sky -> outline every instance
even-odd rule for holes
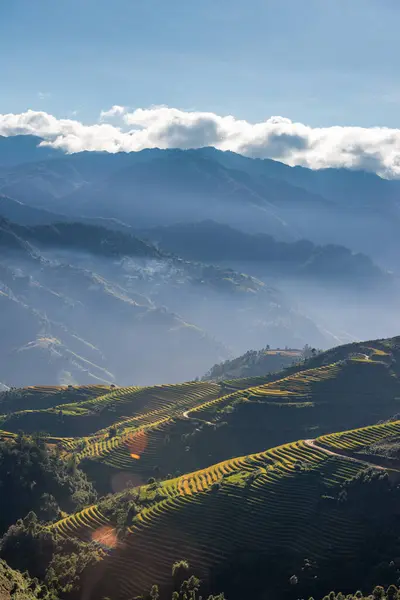
[[[10,128],[1,130],[1,116],[26,114],[28,110],[57,119],[70,119],[85,127],[110,119],[104,116],[113,106],[128,107],[130,111],[166,106],[186,114],[211,114],[220,119],[228,117],[251,126],[264,123],[277,116],[311,129],[317,137],[319,130],[342,128],[388,128],[399,136],[400,72],[398,68],[400,12],[400,0],[0,0],[0,133],[12,135]],[[117,128],[133,124],[126,120],[112,123]],[[298,156],[304,148],[297,147],[293,161],[302,161]],[[295,144],[299,145],[296,130],[289,133]],[[230,146],[237,150],[246,146],[243,142]],[[373,151],[372,164],[379,150],[377,146]],[[122,112],[112,117],[123,117]]]

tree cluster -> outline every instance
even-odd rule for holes
[[[97,494],[83,472],[78,468],[73,460],[64,460],[56,450],[49,450],[40,435],[29,437],[20,434],[16,440],[12,440],[0,442],[0,495],[1,499],[0,522],[0,535],[5,532],[8,527],[19,519],[25,517],[29,511],[34,511],[41,520],[48,521],[59,518],[61,510],[72,512],[93,502]]]

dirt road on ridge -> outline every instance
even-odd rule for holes
[[[331,450],[320,445],[316,441],[316,439],[304,439],[305,444],[311,448],[317,449],[322,451],[329,455],[340,457],[355,462],[363,463],[368,467],[386,471],[392,471],[398,473],[400,471],[392,467],[386,467],[369,461],[357,456],[347,454],[344,450]]]

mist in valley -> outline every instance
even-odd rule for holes
[[[0,214],[5,217],[1,263],[9,274],[0,276],[2,309],[0,355],[0,381],[7,385],[104,382],[125,385],[169,383],[201,377],[213,364],[267,345],[277,348],[310,346],[325,349],[345,342],[394,335],[400,326],[397,310],[399,291],[397,268],[399,215],[397,199],[398,183],[385,181],[375,175],[341,169],[313,170],[289,167],[272,160],[253,160],[233,153],[204,148],[195,150],[146,150],[142,152],[56,154],[56,158],[4,168],[0,174],[0,191],[10,196],[0,198]]]
[[[1,345],[0,379],[5,385],[66,384],[102,382],[121,385],[146,385],[176,382],[200,377],[214,364],[244,353],[250,349],[259,349],[268,345],[273,348],[301,348],[305,345],[325,349],[345,342],[386,336],[400,324],[396,311],[397,289],[390,298],[379,289],[354,289],[302,279],[273,277],[252,262],[213,266],[171,257],[158,259],[133,257],[107,258],[86,252],[69,251],[64,248],[41,248],[35,257],[27,259],[17,252],[2,257],[2,261],[14,275],[1,288],[3,305],[7,301],[9,317],[3,325],[3,341]]]

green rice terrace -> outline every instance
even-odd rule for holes
[[[185,557],[205,581],[212,578],[222,563],[230,563],[238,555],[249,553],[253,556],[266,555],[289,547],[296,555],[323,562],[333,552],[336,557],[350,561],[367,538],[369,525],[364,516],[340,501],[340,494],[344,487],[372,469],[378,472],[384,469],[379,464],[373,465],[364,458],[343,453],[343,449],[359,449],[373,441],[384,440],[400,433],[400,420],[309,440],[298,441],[246,456],[236,457],[183,476],[130,489],[99,502],[50,526],[63,536],[96,541],[104,550],[104,577],[111,577],[118,589],[118,597],[131,598],[149,588],[154,581],[166,585],[170,576],[170,564]],[[122,527],[116,523],[115,516],[122,505],[126,519]],[[393,464],[390,473],[397,478],[400,472]],[[340,454],[334,450],[338,445],[341,449]]]
[[[384,530],[389,537],[395,523],[400,499],[397,495],[400,467],[400,388],[399,375],[400,337],[339,347],[265,377],[218,381],[195,381],[171,385],[119,387],[106,385],[22,388],[0,393],[0,437],[11,447],[24,446],[24,435],[31,435],[71,474],[84,471],[97,490],[88,501],[63,508],[51,522],[46,520],[45,531],[69,543],[92,542],[102,566],[94,586],[112,582],[111,598],[129,599],[148,591],[154,583],[168,587],[173,563],[184,559],[211,589],[222,589],[236,599],[242,578],[260,585],[260,576],[248,572],[249,564],[271,564],[279,556],[279,569],[272,568],[262,579],[263,589],[284,590],[290,578],[297,573],[303,560],[317,564],[320,573],[329,573],[340,584],[340,576],[352,565],[354,573],[371,568],[369,556],[354,570],[354,559]],[[385,537],[383,543],[391,552],[395,546]],[[237,578],[224,578],[227,570]]]
[[[353,344],[326,352],[304,363],[296,365],[276,374],[250,379],[216,382],[198,381],[172,385],[121,388],[101,385],[74,387],[36,387],[12,390],[0,394],[0,437],[11,437],[21,431],[27,434],[39,432],[65,456],[74,458],[104,492],[113,490],[111,483],[114,474],[131,474],[140,483],[152,476],[169,477],[208,466],[236,455],[250,453],[299,439],[313,437],[348,428],[365,426],[400,413],[400,384],[397,369],[398,339]]]

